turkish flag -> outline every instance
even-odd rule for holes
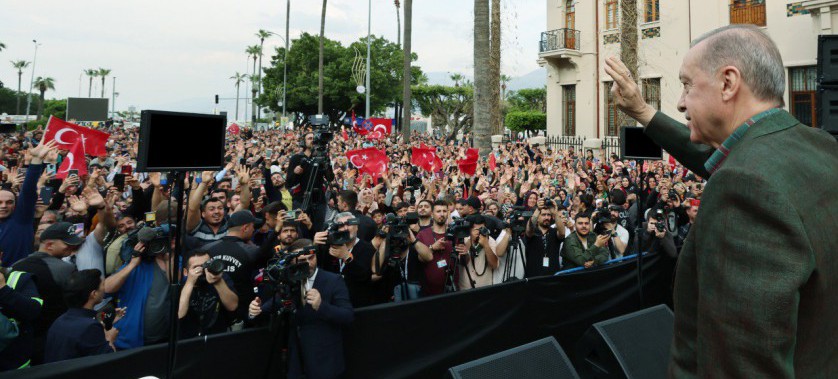
[[[428,147],[424,146],[416,147],[412,147],[412,164],[417,166],[429,172],[433,172],[435,162],[437,158],[436,153],[436,148]]]
[[[380,177],[383,173],[387,171],[387,164],[389,163],[389,159],[384,151],[372,147],[368,148],[347,151],[346,155],[350,163],[355,167],[359,169],[359,173],[364,174],[370,174],[371,177],[375,178]]]
[[[377,140],[385,138],[385,134],[382,131],[378,130],[374,130],[366,134],[367,141],[368,140]]]
[[[70,150],[76,142],[80,142],[84,153],[93,156],[102,156],[107,155],[106,144],[109,138],[110,134],[97,130],[84,127],[67,122],[54,116],[50,116],[44,136],[44,142],[55,141],[58,149],[63,150]]]
[[[459,170],[465,174],[474,176],[476,169],[477,162],[479,155],[479,150],[475,148],[470,148],[465,152],[466,158],[457,162]]]
[[[344,141],[348,141],[349,138],[347,133],[345,129],[342,126],[342,139],[343,137]]]
[[[393,120],[388,118],[370,118],[369,120],[372,125],[372,132],[380,131],[383,135],[388,136],[392,133],[392,128]]]
[[[234,135],[238,135],[240,132],[240,127],[236,124],[234,123],[229,126],[228,125],[227,131],[232,134]]]
[[[61,165],[55,174],[55,178],[60,179],[64,179],[69,174],[69,170],[74,169],[78,170],[79,178],[87,174],[87,166],[84,152],[84,148],[81,140],[77,140],[77,142],[70,148]]]
[[[490,157],[489,158],[488,163],[490,170],[495,171],[497,166],[496,161],[496,157],[494,153],[490,153]]]

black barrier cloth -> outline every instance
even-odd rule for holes
[[[637,289],[637,263],[633,259],[600,268],[551,277],[542,277],[403,303],[374,306],[357,310],[354,323],[347,331],[345,338],[347,378],[441,378],[450,367],[549,336],[554,336],[573,361],[574,345],[592,324],[654,305],[671,302],[673,259],[660,255],[647,255],[643,260],[644,304],[640,304]],[[274,335],[265,328],[187,340],[179,343],[176,378],[280,378],[279,355]],[[163,344],[102,356],[60,362],[0,375],[0,379],[9,377],[42,378],[137,378],[147,375],[163,376],[166,366],[167,346]]]

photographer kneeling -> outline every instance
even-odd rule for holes
[[[648,211],[646,227],[641,235],[641,251],[650,253],[663,252],[668,256],[673,258],[677,257],[677,251],[675,245],[673,233],[667,232],[666,222],[667,218],[663,210],[653,208]]]
[[[196,251],[188,258],[188,268],[183,269],[186,279],[180,295],[178,313],[180,324],[181,337],[185,338],[220,333],[227,331],[235,318],[235,312],[238,307],[238,298],[231,279],[224,271],[226,267],[224,261],[217,259],[211,259],[207,251]]]
[[[495,251],[497,244],[495,240],[489,236],[490,232],[486,225],[486,221],[483,215],[477,214],[466,217],[467,222],[471,223],[471,229],[470,236],[465,238],[462,244],[455,245],[455,251],[461,254],[461,263],[459,279],[459,288],[463,290],[488,286],[493,284],[493,272],[498,266],[499,260]]]

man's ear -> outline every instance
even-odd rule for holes
[[[744,85],[741,73],[738,68],[731,66],[725,66],[720,69],[719,73],[721,82],[721,92],[723,101],[730,101],[738,94]]]

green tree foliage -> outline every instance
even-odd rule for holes
[[[16,96],[15,96],[17,92],[9,88],[4,87],[0,89],[0,114],[5,113],[11,115],[16,114],[16,104],[17,100]],[[20,96],[25,100],[25,93],[20,93]]]
[[[422,114],[430,116],[434,127],[442,130],[450,137],[456,136],[458,132],[471,132],[474,120],[473,102],[474,96],[474,90],[472,85],[445,86],[439,85],[420,85],[412,87],[412,95],[414,103],[418,105]]]
[[[361,115],[365,113],[365,95],[356,91],[357,84],[352,80],[352,68],[356,48],[365,57],[366,45],[366,37],[345,48],[338,41],[324,39],[324,111],[335,121],[352,110]],[[317,113],[319,36],[303,33],[300,38],[292,41],[287,59],[287,81],[286,108],[288,112],[310,115]],[[396,44],[383,38],[373,36],[371,47],[371,114],[381,113],[391,104],[401,99],[402,62],[403,52]],[[263,94],[257,98],[257,104],[269,108],[275,112],[281,112],[282,107],[277,104],[282,99],[283,67],[285,52],[284,47],[279,47],[272,58],[271,67],[264,69]],[[414,85],[422,83],[424,79],[420,67],[412,66],[412,76]],[[419,59],[414,53],[413,60]]]
[[[538,111],[512,111],[507,114],[505,119],[506,125],[510,130],[517,132],[527,131],[546,130],[546,114]]]
[[[536,111],[544,113],[546,112],[546,88],[532,88],[528,89],[522,89],[518,91],[509,92],[508,98],[509,108],[510,112],[515,111]]]
[[[51,100],[45,100],[44,105],[43,118],[48,119],[51,115],[66,120],[65,114],[66,116],[67,100],[65,99],[55,99]]]

